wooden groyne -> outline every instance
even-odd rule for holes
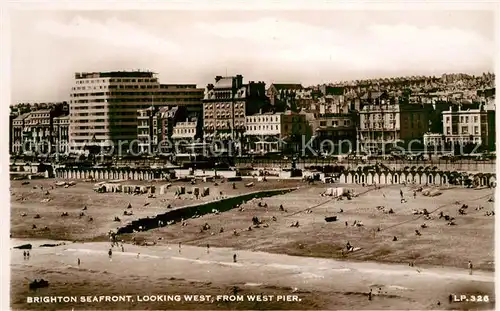
[[[243,202],[246,202],[253,199],[285,194],[298,189],[296,188],[287,188],[283,189],[278,189],[259,191],[226,198],[194,205],[181,207],[153,217],[148,217],[135,220],[117,230],[117,234],[133,233],[135,231],[144,231],[153,229],[159,227],[162,222],[164,226],[169,222],[177,222],[188,219],[196,215],[200,216],[211,213],[214,209],[220,212],[224,212],[234,208]]]

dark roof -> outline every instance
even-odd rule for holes
[[[377,92],[368,92],[362,95],[361,98],[362,99],[366,100],[367,99],[376,99],[381,97],[384,93],[379,91],[375,91]]]
[[[168,107],[160,107],[158,110],[159,114],[160,113],[168,112],[171,109],[177,109],[177,106],[174,106],[171,108],[167,106]]]
[[[54,117],[54,119],[64,120],[65,119],[69,119],[69,115],[62,115],[64,116]]]
[[[30,112],[26,112],[28,113],[24,113],[16,117],[14,120],[23,120],[29,116],[30,114]]]
[[[154,78],[155,73],[148,71],[112,71],[110,72],[89,72],[75,73],[75,79],[79,79],[100,78]]]
[[[43,114],[49,113],[52,111],[49,109],[38,109],[40,110],[31,111],[32,114],[40,114],[44,113]]]
[[[303,89],[303,86],[300,84],[274,84],[274,82],[271,86],[271,87],[274,86],[277,90],[286,89],[291,89],[295,90],[299,89]]]

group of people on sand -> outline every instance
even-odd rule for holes
[[[111,246],[108,251],[108,258],[112,261],[113,250],[111,249],[115,246],[115,243],[112,243]],[[182,244],[180,241],[178,244],[178,251],[180,255],[182,248]],[[207,243],[206,246],[206,250],[208,255],[210,252],[210,244]],[[24,257],[25,259],[29,259],[29,252],[24,251]],[[233,254],[233,262],[237,263],[237,255],[235,254]],[[77,265],[79,266],[81,265],[81,261],[80,258],[77,258]],[[124,250],[123,240],[121,245],[120,245],[122,253]],[[137,253],[137,258],[140,258],[140,253]],[[118,244],[117,242],[116,246],[118,246]]]

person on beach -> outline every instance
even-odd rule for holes
[[[108,254],[109,259],[112,259],[112,251],[113,250],[109,249]]]
[[[473,265],[471,261],[469,260],[468,264],[469,274],[472,275]]]
[[[236,263],[237,261],[237,255],[235,254],[233,254],[233,262]]]
[[[30,258],[30,254],[28,250],[26,253],[26,257],[28,261]]]
[[[179,242],[179,253],[181,253],[181,242]]]
[[[210,246],[207,242],[207,255],[209,252]]]
[[[80,258],[78,258],[77,261],[77,265],[80,266],[81,260],[80,262]]]
[[[26,259],[27,255],[26,251],[23,251],[23,259],[26,260],[27,258]]]

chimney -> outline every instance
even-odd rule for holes
[[[243,84],[243,76],[241,75],[236,75],[236,88],[240,88]]]

